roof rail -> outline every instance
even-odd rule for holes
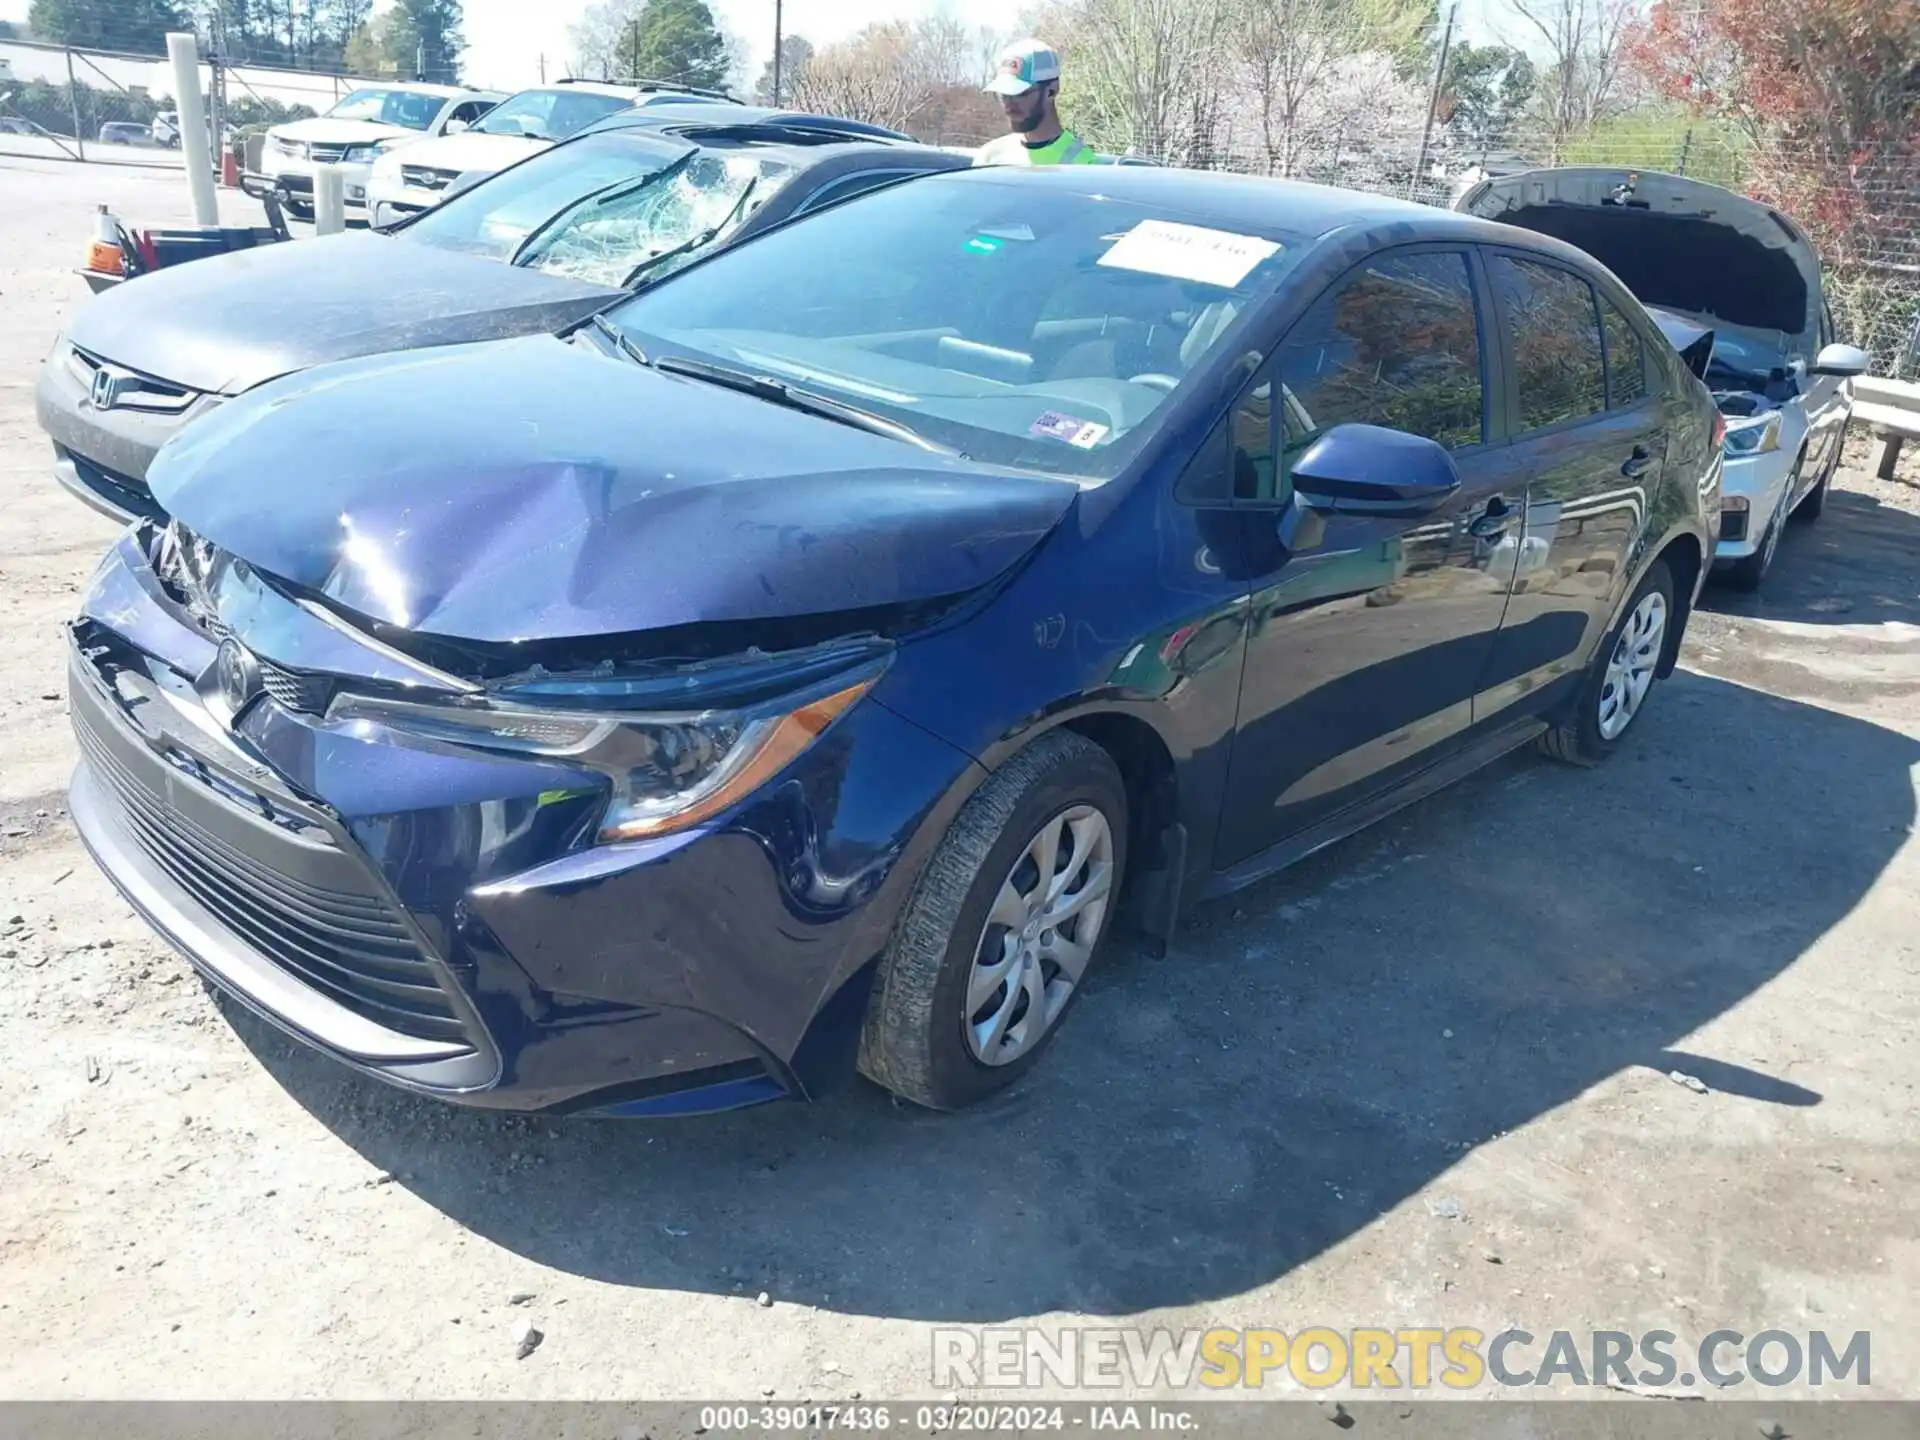
[[[653,78],[615,77],[597,81],[589,76],[567,76],[555,82],[559,84],[576,83],[591,83],[625,87],[639,90],[685,94],[728,103],[740,104],[745,103],[725,90],[676,83],[672,80]]]

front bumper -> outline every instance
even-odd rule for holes
[[[641,1114],[713,1109],[815,1091],[850,1069],[867,982],[921,852],[973,762],[877,704],[862,705],[733,816],[704,829],[623,847],[591,844],[602,798],[589,778],[551,763],[428,747],[395,733],[326,723],[285,686],[278,660],[296,655],[326,672],[379,676],[382,662],[350,633],[289,602],[250,638],[272,636],[267,690],[227,722],[211,687],[217,646],[167,594],[145,559],[145,527],[126,534],[104,562],[75,626],[69,690],[82,752],[70,807],[93,855],[128,900],[211,980],[281,1028],[346,1063],[389,1082],[466,1103],[515,1110]]]
[[[36,419],[53,443],[55,479],[68,491],[94,509],[122,523],[163,516],[147,485],[147,471],[159,448],[191,420],[217,407],[225,397],[203,393],[178,412],[164,413],[125,407],[100,410],[91,403],[88,383],[64,342],[42,367],[36,386]]]
[[[1725,458],[1721,490],[1723,509],[1721,535],[1713,550],[1716,565],[1748,557],[1756,552],[1777,509],[1784,502],[1792,476],[1794,454],[1783,447],[1760,455]],[[1743,521],[1739,506],[1726,506],[1727,499],[1746,501]]]
[[[249,172],[247,179],[276,187],[289,198],[310,204],[313,200],[317,163],[310,159],[283,155],[269,147],[264,151],[259,172]],[[342,172],[345,202],[349,208],[365,207],[373,162],[354,163],[332,162]]]
[[[375,226],[384,226],[434,207],[444,198],[444,192],[409,185],[375,174],[368,182],[366,204],[369,223]]]

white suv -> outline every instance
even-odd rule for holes
[[[345,167],[345,198],[349,208],[365,206],[369,173],[376,159],[390,150],[438,137],[473,124],[503,99],[503,93],[440,85],[397,83],[368,85],[351,92],[320,117],[276,125],[267,131],[257,178],[289,195],[288,208],[296,215],[311,216],[314,170],[320,164],[336,164]]]
[[[497,105],[483,119],[464,130],[408,147],[404,154],[385,154],[374,163],[365,191],[368,220],[375,226],[387,225],[439,203],[452,185],[464,178],[469,184],[504,169],[608,116],[640,105],[715,100],[715,94],[650,85],[566,81],[518,92]]]

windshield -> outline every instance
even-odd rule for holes
[[[802,224],[778,228],[608,312],[647,355],[684,354],[767,375],[901,422],[931,440],[982,460],[1095,479],[1111,478],[1125,461],[1124,440],[1147,425],[1183,377],[1198,366],[1243,309],[1271,291],[1305,245],[1290,234],[997,177],[978,170],[888,187],[822,211]]]
[[[561,140],[599,119],[632,106],[631,98],[588,92],[532,89],[508,98],[472,127],[475,133],[520,136],[546,140]]]
[[[624,286],[643,262],[662,261],[647,272],[653,280],[688,262],[702,242],[722,238],[768,198],[793,172],[789,162],[750,147],[701,150],[641,181],[589,195],[558,216],[530,239],[513,261],[517,264],[593,283]]]
[[[532,234],[583,199],[657,175],[691,151],[691,146],[625,130],[586,137],[540,153],[441,203],[398,233],[442,248],[504,261],[511,259]]]
[[[363,89],[349,93],[327,112],[327,118],[363,120],[420,131],[428,129],[447,101],[441,96],[394,89]]]

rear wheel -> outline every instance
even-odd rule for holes
[[[1633,594],[1620,621],[1594,656],[1579,694],[1569,714],[1540,738],[1541,749],[1555,758],[1583,766],[1597,763],[1613,753],[1641,712],[1653,688],[1675,610],[1672,574],[1665,557],[1656,559]]]
[[[972,796],[930,859],[882,960],[861,1039],[860,1067],[871,1079],[909,1100],[939,1110],[960,1108],[1012,1083],[1036,1062],[1064,1019],[1106,937],[1126,866],[1127,807],[1123,780],[1108,753],[1076,733],[1056,730],[1007,762]]]

